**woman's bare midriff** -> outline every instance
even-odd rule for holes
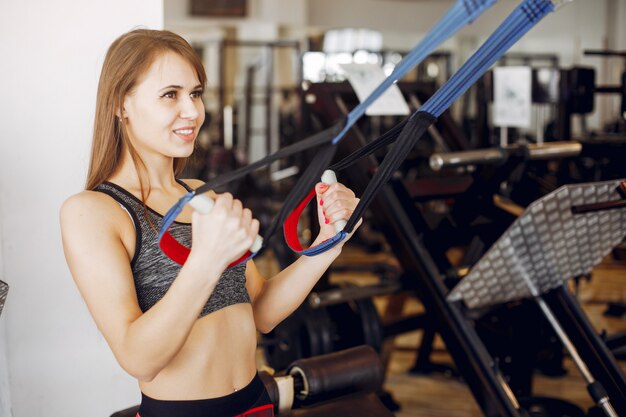
[[[232,305],[209,314],[197,320],[185,344],[169,365],[165,368],[150,382],[140,381],[140,390],[149,397],[162,400],[191,400],[215,398],[228,395],[244,387],[253,379],[256,372],[256,332],[251,305],[247,303]]]

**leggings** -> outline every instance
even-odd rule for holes
[[[268,393],[258,374],[247,386],[227,396],[209,399],[177,401],[153,399],[142,393],[142,401],[136,417],[274,417],[274,409]]]

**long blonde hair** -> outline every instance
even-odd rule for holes
[[[85,189],[92,190],[105,181],[115,172],[121,159],[122,152],[125,147],[128,149],[139,177],[142,198],[144,204],[150,189],[145,193],[142,173],[143,162],[131,143],[124,123],[117,118],[123,107],[124,97],[131,92],[139,79],[159,56],[167,52],[175,52],[188,62],[195,70],[202,87],[206,85],[206,74],[201,60],[193,48],[181,37],[173,32],[160,30],[137,29],[122,35],[112,43],[106,55],[99,81],[97,96],[91,156]],[[174,158],[174,175],[180,174],[184,168],[187,158]]]

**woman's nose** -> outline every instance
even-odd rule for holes
[[[181,105],[180,114],[181,118],[186,119],[195,119],[199,116],[200,112],[195,102],[191,97],[187,97],[181,101]]]

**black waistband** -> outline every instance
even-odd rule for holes
[[[233,393],[226,396],[208,399],[196,400],[159,400],[151,398],[142,393],[142,399],[139,411],[140,417],[228,417],[238,415],[250,409],[265,391],[265,387],[257,373],[249,384],[243,388]]]

